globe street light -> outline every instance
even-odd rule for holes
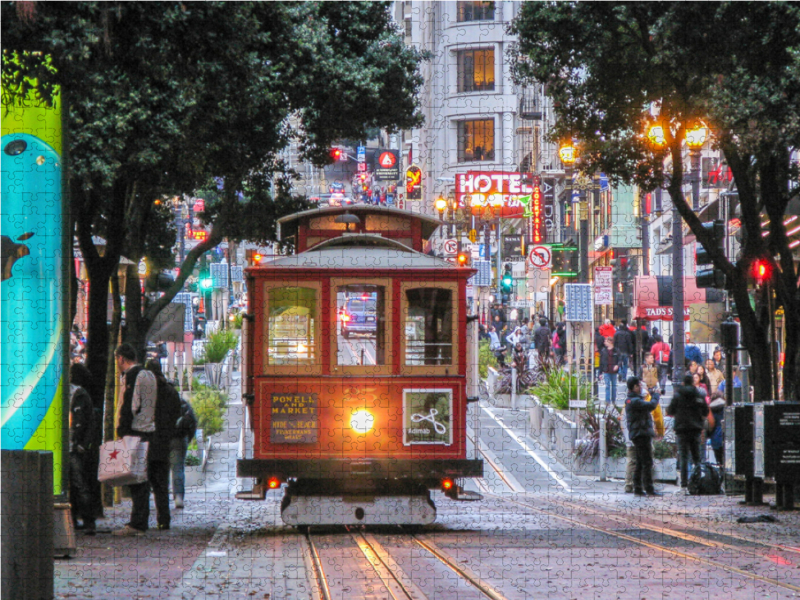
[[[443,225],[444,219],[444,212],[447,208],[448,204],[447,200],[441,195],[436,199],[434,205],[439,214],[440,221]],[[444,226],[440,230],[440,237],[444,237]]]

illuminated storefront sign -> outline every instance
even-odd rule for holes
[[[470,171],[456,175],[456,200],[460,206],[470,207],[472,214],[488,217],[519,218],[531,215],[534,187],[530,182],[523,182],[523,174],[515,172],[499,172]],[[539,193],[539,208],[541,214],[541,193]]]
[[[531,223],[531,239],[534,244],[539,244],[545,242],[545,229],[543,209],[543,201],[541,189],[538,185],[533,187],[530,203]]]

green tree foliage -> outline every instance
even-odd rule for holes
[[[410,128],[422,122],[417,106],[419,52],[404,46],[385,2],[156,2],[98,2],[36,3],[2,2],[3,86],[12,95],[33,86],[43,102],[52,102],[54,86],[60,86],[66,132],[67,178],[75,230],[90,278],[87,364],[100,382],[106,379],[109,333],[106,321],[108,286],[122,255],[135,263],[149,252],[161,255],[152,240],[153,232],[164,231],[169,216],[156,207],[155,200],[213,185],[220,191],[205,213],[212,229],[208,239],[189,252],[174,285],[154,303],[142,302],[134,265],[128,267],[125,290],[127,338],[143,351],[145,334],[157,314],[180,290],[201,254],[228,239],[274,240],[275,218],[306,205],[291,194],[277,154],[294,138],[306,157],[320,164],[328,161],[328,146],[339,138],[363,139],[368,128]],[[95,245],[93,235],[106,239],[103,249]]]
[[[785,307],[786,323],[786,363],[783,378],[786,399],[800,399],[800,295],[798,271],[783,223],[789,201],[800,189],[796,153],[800,145],[800,8],[794,3],[643,3],[535,3],[525,3],[510,29],[519,36],[518,46],[511,51],[517,80],[544,83],[554,102],[558,123],[554,137],[580,139],[579,168],[589,173],[600,169],[616,181],[635,182],[648,191],[660,185],[667,190],[674,205],[699,242],[710,248],[715,266],[725,272],[742,323],[743,341],[751,355],[757,398],[767,398],[771,370],[767,331],[769,317],[763,297],[754,310],[749,303],[748,274],[754,259],[766,258],[774,262],[774,287],[778,305]],[[716,250],[685,198],[685,131],[699,120],[705,121],[733,174],[740,202],[745,241],[741,255],[735,263]],[[661,149],[650,146],[644,132],[653,121],[647,109],[656,104],[660,106],[659,122],[664,128],[666,143]],[[769,235],[761,235],[761,222],[769,221]]]

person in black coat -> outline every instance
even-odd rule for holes
[[[617,330],[614,335],[614,345],[620,355],[619,370],[620,381],[625,382],[627,378],[627,372],[630,360],[634,352],[634,338],[632,333],[628,329],[625,320],[622,320]]]
[[[169,486],[170,460],[170,450],[171,440],[175,435],[176,424],[181,415],[180,397],[176,390],[166,379],[161,370],[160,361],[151,358],[144,367],[155,375],[157,386],[157,397],[155,415],[155,431],[150,440],[150,446],[148,452],[148,468],[149,480],[152,486],[155,499],[158,529],[163,530],[170,529]]]
[[[84,531],[86,535],[95,535],[95,513],[91,495],[92,464],[91,455],[95,442],[96,425],[92,401],[87,390],[75,383],[81,379],[81,370],[87,370],[83,365],[73,364],[70,369],[70,409],[69,426],[69,493],[72,517],[76,529]],[[83,523],[77,524],[77,518],[81,519]]]
[[[640,496],[648,495],[653,496],[659,495],[655,490],[653,480],[653,459],[652,440],[655,436],[655,430],[651,414],[659,404],[659,398],[658,394],[653,394],[650,401],[646,401],[642,395],[641,383],[638,377],[633,376],[627,382],[628,391],[625,406],[625,414],[627,421],[628,433],[636,452],[636,467],[634,473],[634,494]]]
[[[688,460],[690,454],[693,465],[700,464],[700,437],[704,424],[704,419],[710,412],[704,398],[693,385],[692,376],[686,375],[683,381],[683,386],[679,387],[666,410],[667,415],[674,417],[674,430],[678,439],[681,487],[686,488],[688,484]]]
[[[610,337],[605,339],[605,347],[600,354],[600,371],[603,375],[606,387],[605,401],[607,405],[616,402],[616,382],[619,369],[619,362],[620,356],[614,345],[614,339]]]
[[[539,320],[540,326],[535,330],[533,343],[539,355],[540,364],[544,364],[545,361],[549,353],[551,344],[551,331],[547,325],[546,319],[542,318]]]

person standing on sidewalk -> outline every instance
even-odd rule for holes
[[[169,507],[169,477],[171,462],[172,441],[176,436],[177,423],[181,415],[181,399],[179,394],[172,384],[168,382],[163,373],[158,359],[151,359],[146,364],[146,369],[155,375],[157,386],[157,404],[155,416],[156,429],[150,449],[148,459],[148,468],[156,502],[158,529],[165,530],[170,528],[171,517]]]
[[[651,352],[647,352],[644,356],[645,361],[641,368],[641,379],[645,385],[646,390],[651,394],[659,393],[660,375],[658,367],[655,363],[654,357]]]
[[[634,350],[634,340],[632,332],[628,330],[625,320],[621,320],[620,324],[613,337],[614,345],[619,355],[619,377],[621,382],[625,382],[627,378],[627,373],[630,360]]]
[[[117,416],[116,434],[118,438],[129,436],[135,436],[151,443],[156,430],[155,418],[157,399],[157,383],[154,375],[136,362],[136,352],[131,344],[123,343],[115,351],[115,357],[118,369],[122,374],[122,399]],[[130,521],[121,529],[114,531],[112,535],[122,536],[139,535],[145,533],[148,528],[149,512],[150,480],[153,476],[150,463],[151,449],[148,447],[148,481],[129,486],[133,504]]]
[[[551,331],[547,325],[547,321],[544,317],[539,320],[540,325],[534,334],[534,345],[538,353],[540,366],[541,365],[545,364],[547,356],[549,355],[551,339]]]
[[[700,464],[700,437],[704,424],[704,418],[708,415],[709,409],[705,399],[693,384],[693,376],[687,374],[683,381],[683,386],[679,387],[672,399],[667,409],[667,414],[674,417],[674,429],[678,439],[680,470],[680,480],[682,488],[688,488],[688,467],[690,454],[693,465]]]
[[[90,454],[95,438],[95,428],[94,409],[91,398],[86,390],[76,383],[86,376],[88,370],[83,364],[73,364],[70,368],[69,456],[69,493],[73,521],[77,530],[83,530],[86,535],[95,535],[95,514],[91,496],[90,480],[92,476]],[[82,520],[81,524],[77,524],[77,516]]]
[[[661,495],[655,491],[653,479],[653,457],[652,440],[655,436],[655,430],[651,414],[659,404],[659,398],[657,394],[652,396],[650,402],[643,398],[640,379],[634,376],[627,380],[627,396],[625,404],[625,415],[627,420],[628,432],[636,453],[636,463],[633,480],[634,494],[638,496],[656,496]]]
[[[660,374],[659,381],[659,385],[662,391],[665,389],[667,376],[670,371],[670,347],[657,332],[654,336],[655,341],[650,350],[654,357],[656,365],[659,367]]]
[[[605,339],[605,347],[601,353],[600,360],[600,370],[603,375],[606,387],[606,392],[605,399],[606,405],[616,402],[616,380],[619,369],[619,355],[614,346],[614,340],[611,336]]]

